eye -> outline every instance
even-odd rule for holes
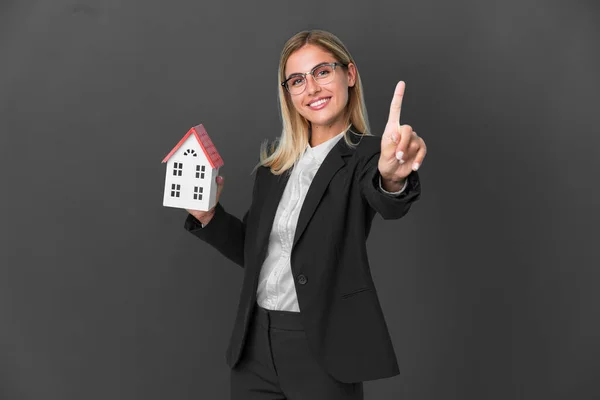
[[[304,82],[304,78],[300,77],[294,77],[296,78],[292,78],[288,81],[291,86],[298,86],[303,84]]]
[[[327,66],[322,66],[316,69],[314,73],[314,76],[317,77],[324,77],[328,75],[332,72],[332,68],[330,66],[326,65]]]

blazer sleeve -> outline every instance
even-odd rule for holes
[[[217,203],[215,207],[215,213],[209,223],[202,227],[201,223],[194,217],[190,213],[187,217],[184,224],[184,229],[213,247],[227,258],[242,267],[244,267],[244,251],[246,224],[251,208],[247,211],[241,220],[226,211],[220,203]],[[252,200],[256,199],[256,195],[258,188],[258,172],[255,177]]]
[[[391,196],[380,191],[379,186],[380,175],[378,169],[379,152],[376,152],[363,164],[358,175],[359,182],[359,186],[363,196],[370,206],[386,220],[391,219],[398,219],[404,216],[409,210],[413,202],[419,199],[421,191],[419,175],[416,171],[412,171],[408,176],[406,186],[403,192],[397,196]]]

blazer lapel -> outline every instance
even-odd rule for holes
[[[345,142],[343,136],[325,158],[318,170],[310,186],[302,206],[297,223],[292,247],[292,251],[300,238],[313,215],[323,195],[331,180],[338,170],[346,165],[346,157],[351,155],[353,151]]]
[[[271,231],[278,206],[290,176],[291,171],[287,171],[280,175],[274,175],[269,172],[269,185],[265,191],[266,197],[264,198],[260,212],[261,217],[260,217],[256,240],[257,248],[266,251],[268,244],[268,239]],[[259,254],[259,258],[261,265],[267,253],[262,252]]]

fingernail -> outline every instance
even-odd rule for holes
[[[420,166],[420,164],[416,162],[414,164],[413,162],[412,169],[413,171],[417,171]]]
[[[398,151],[396,154],[396,158],[401,161],[402,161],[403,152],[402,151]]]

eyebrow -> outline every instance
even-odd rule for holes
[[[320,66],[327,64],[333,63],[335,61],[329,61],[331,62],[324,61],[326,62],[322,62],[314,66],[310,71],[311,71]],[[291,74],[285,79],[287,80],[293,77],[302,75],[302,73],[296,72]]]

